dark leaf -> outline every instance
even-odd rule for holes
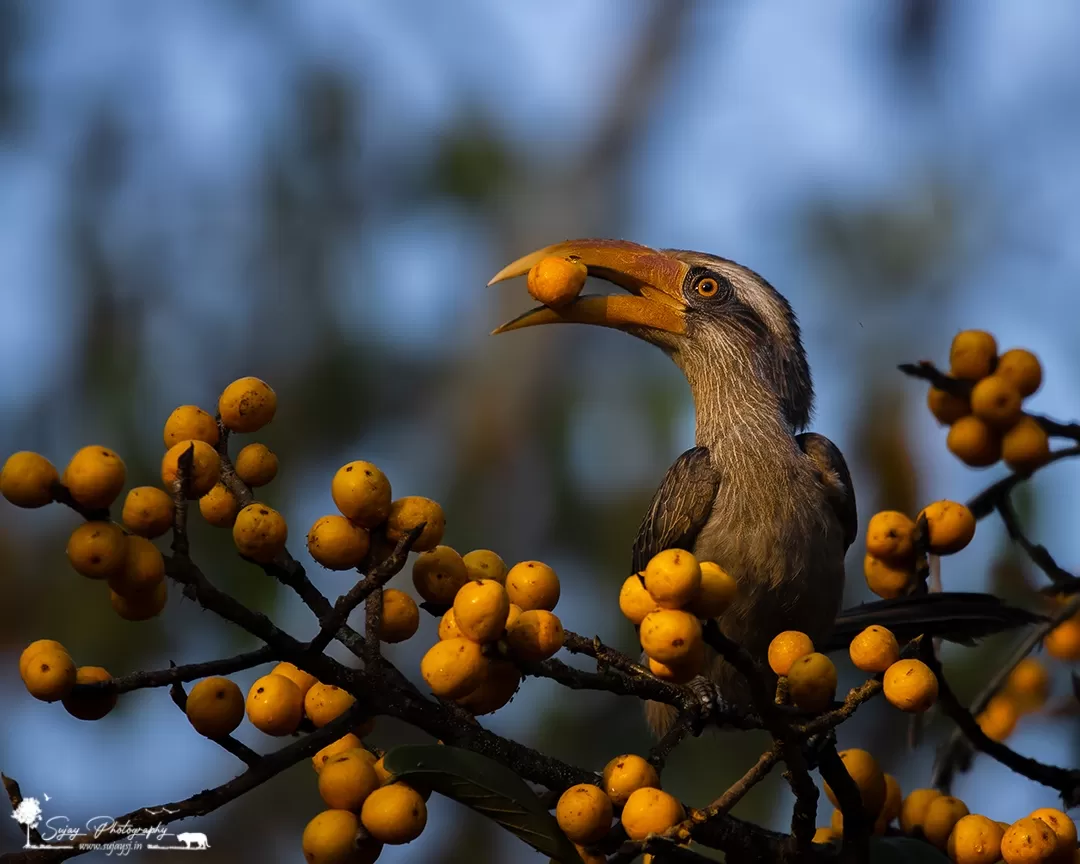
[[[411,778],[439,793],[455,800],[491,819],[537,850],[564,864],[583,864],[574,846],[563,833],[554,818],[528,785],[512,770],[491,759],[464,749],[440,745],[412,745],[396,748],[385,755],[385,769],[395,776],[407,781]]]

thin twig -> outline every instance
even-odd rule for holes
[[[841,861],[863,862],[868,860],[871,822],[863,803],[861,793],[836,750],[835,744],[830,740],[821,746],[819,766],[821,775],[833,791],[843,817],[843,835],[841,853]]]
[[[997,510],[1011,540],[1019,545],[1032,561],[1052,581],[1055,590],[1080,580],[1059,566],[1045,546],[1035,544],[1025,535],[1010,497],[1006,495],[997,504]]]
[[[275,660],[274,651],[268,645],[253,651],[227,658],[179,666],[173,665],[166,669],[135,673],[89,684],[76,684],[72,696],[89,695],[98,691],[107,691],[119,694],[142,689],[169,686],[176,682],[187,682],[214,675],[227,675]]]
[[[1075,595],[1048,620],[1030,629],[1021,640],[1007,662],[997,670],[991,679],[975,698],[967,710],[969,716],[975,717],[985,709],[991,700],[1002,688],[1014,669],[1039,645],[1049,632],[1064,621],[1080,613],[1080,595]],[[932,786],[948,791],[955,773],[960,766],[971,755],[971,745],[963,729],[957,728],[942,748],[936,761],[932,778]]]

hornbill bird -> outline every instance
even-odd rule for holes
[[[591,275],[625,289],[626,294],[581,296],[560,308],[538,307],[496,329],[496,333],[549,323],[582,323],[621,329],[661,348],[683,371],[692,392],[696,417],[696,443],[670,466],[641,524],[633,547],[632,572],[640,573],[654,554],[669,548],[684,549],[727,570],[738,581],[738,598],[718,621],[723,633],[762,659],[772,638],[782,630],[802,630],[822,649],[842,647],[866,625],[880,623],[913,635],[923,633],[964,641],[1034,620],[1035,616],[1005,605],[990,595],[953,593],[870,603],[838,615],[844,587],[844,558],[857,533],[856,501],[850,475],[840,450],[825,436],[805,431],[814,404],[811,374],[795,314],[787,300],[760,275],[730,260],[693,251],[657,250],[626,241],[585,239],[564,242],[526,255],[501,270],[489,284],[523,275],[546,256],[579,260]],[[715,699],[749,708],[749,693],[737,672],[713,655],[706,666]],[[674,708],[651,702],[647,713],[654,732],[661,735],[674,719]]]

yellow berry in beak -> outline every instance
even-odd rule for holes
[[[548,257],[543,259],[529,270],[527,278],[527,286],[529,294],[540,303],[553,308],[563,306],[572,301],[581,293],[587,276],[587,267],[579,261],[558,257]]]

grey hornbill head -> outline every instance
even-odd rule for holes
[[[750,378],[775,397],[785,420],[794,431],[807,426],[814,398],[810,374],[795,315],[786,299],[758,274],[727,259],[692,251],[652,249],[626,240],[580,239],[553,245],[524,256],[501,270],[489,284],[526,274],[537,263],[547,256],[568,257],[585,264],[589,274],[625,289],[627,294],[581,296],[562,308],[538,307],[499,327],[496,333],[550,323],[584,323],[621,329],[662,348],[684,371],[696,398],[720,385],[728,397]]]

